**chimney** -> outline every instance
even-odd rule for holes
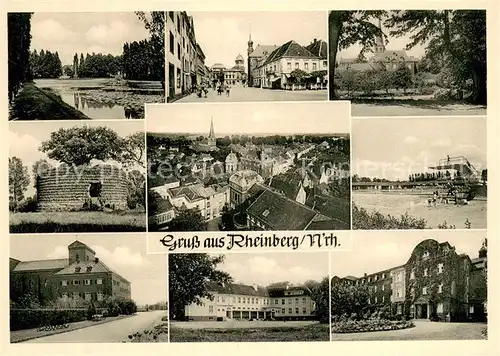
[[[258,291],[258,287],[257,284],[253,284],[252,286],[255,291]]]
[[[313,43],[316,43],[317,41],[317,39],[315,37]]]
[[[99,263],[99,259],[97,256],[94,261],[95,263]]]
[[[364,273],[364,277],[367,277],[367,273]]]

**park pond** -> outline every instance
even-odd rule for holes
[[[449,226],[454,226],[458,229],[466,228],[466,222],[468,219],[471,228],[487,228],[487,202],[486,197],[477,197],[465,205],[446,204],[442,203],[429,207],[427,200],[430,196],[417,194],[379,193],[353,192],[352,197],[354,204],[359,207],[371,212],[377,211],[382,214],[398,217],[406,213],[416,218],[426,220],[429,228],[437,228],[445,223]]]
[[[49,89],[59,96],[64,102],[80,111],[90,118],[95,119],[140,119],[144,118],[144,103],[163,103],[165,100],[164,92],[160,82],[142,81],[130,81],[107,78],[97,78],[95,79],[39,79],[35,81],[35,85],[42,89]]]

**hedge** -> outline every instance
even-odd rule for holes
[[[10,330],[12,331],[26,329],[37,328],[43,326],[50,326],[82,321],[87,320],[87,309],[62,309],[58,310],[50,309],[10,309]]]

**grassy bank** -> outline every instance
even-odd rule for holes
[[[67,104],[55,93],[47,89],[40,89],[32,83],[26,83],[15,99],[12,109],[10,120],[63,120],[90,119],[86,115]]]
[[[90,212],[47,212],[15,213],[10,212],[10,233],[43,233],[66,232],[141,232],[145,231],[146,225],[146,218],[145,213],[129,212],[122,213]]]
[[[281,327],[259,328],[245,328],[223,329],[188,329],[171,327],[170,332],[170,341],[173,342],[270,342],[274,341],[289,342],[312,341],[329,341],[329,324],[317,324],[301,327]]]

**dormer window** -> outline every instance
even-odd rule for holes
[[[86,270],[88,273],[92,271],[92,266],[87,266]]]
[[[81,271],[81,267],[75,267],[75,273],[79,273]]]
[[[430,256],[429,252],[427,251],[426,250],[423,254],[422,258],[424,259],[428,259]]]

